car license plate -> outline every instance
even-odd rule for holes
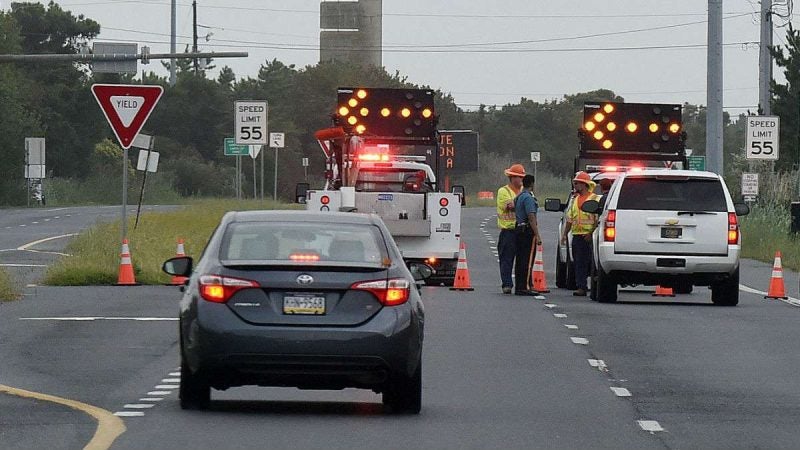
[[[676,239],[681,237],[682,233],[682,229],[673,227],[661,227],[661,237],[669,239]]]
[[[325,314],[325,297],[311,294],[293,294],[284,296],[283,303],[283,310],[284,314],[297,314],[320,315]]]

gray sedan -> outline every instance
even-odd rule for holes
[[[196,267],[190,257],[173,258],[164,263],[164,272],[190,277],[180,303],[181,408],[208,408],[212,389],[222,390],[240,385],[291,386],[303,389],[340,389],[351,387],[370,389],[383,395],[383,403],[391,412],[418,413],[421,408],[421,383],[424,310],[416,282],[430,276],[430,266],[406,264],[383,222],[378,216],[352,213],[320,213],[300,211],[252,211],[227,213],[211,237]]]

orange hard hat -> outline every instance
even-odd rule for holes
[[[572,181],[576,181],[586,183],[584,184],[590,185],[592,182],[591,178],[588,173],[584,171],[580,171],[575,174],[575,176]]]
[[[513,164],[512,166],[507,169],[506,168],[504,172],[507,176],[511,176],[524,177],[526,174],[524,166],[521,164]]]

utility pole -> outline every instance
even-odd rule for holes
[[[770,101],[771,97],[770,88],[770,83],[772,79],[772,59],[769,48],[772,46],[773,28],[772,15],[772,0],[761,0],[760,20],[761,24],[760,31],[759,64],[759,115],[771,115],[771,108]]]
[[[722,0],[708,0],[708,35],[707,58],[707,112],[706,135],[706,153],[709,171],[724,175],[723,154],[723,80],[722,27],[723,9]]]
[[[171,53],[176,53],[176,0],[171,0],[171,27],[170,50]],[[170,86],[175,86],[176,82],[176,61],[171,59],[170,64],[170,77],[169,82]]]
[[[197,39],[198,41],[197,32],[197,8],[196,1],[192,1],[193,15],[193,53],[197,53]],[[193,61],[195,74],[197,74],[199,70],[198,59],[195,57]]]

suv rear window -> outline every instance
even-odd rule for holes
[[[633,210],[661,210],[727,212],[727,205],[723,189],[719,181],[712,179],[696,179],[690,178],[678,179],[647,177],[632,177],[625,179],[620,191],[617,204],[617,209]]]

